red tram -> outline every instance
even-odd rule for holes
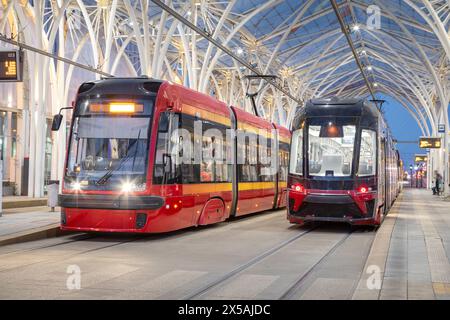
[[[110,78],[82,84],[79,88],[74,106],[62,190],[59,199],[61,210],[61,229],[66,230],[155,233],[175,230],[192,226],[213,224],[233,217],[286,206],[290,132],[242,110],[225,104],[211,97],[169,82],[145,78]],[[62,121],[61,113],[54,118],[52,129],[57,131]]]

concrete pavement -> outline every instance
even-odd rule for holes
[[[211,226],[184,230],[161,235],[135,235],[76,234],[0,247],[0,298],[65,299],[183,299],[201,291],[194,299],[277,299],[284,297],[291,299],[449,299],[450,271],[449,263],[450,243],[450,203],[433,196],[427,190],[405,190],[377,233],[365,228],[352,229],[343,224],[322,224],[313,228],[290,225],[285,219],[285,211],[268,212]],[[80,272],[80,290],[70,290],[67,284],[74,269]]]

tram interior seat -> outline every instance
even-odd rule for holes
[[[318,175],[321,176],[326,176],[331,172],[333,172],[333,176],[342,176],[344,175],[343,170],[343,157],[342,155],[338,155],[324,154],[321,169]]]

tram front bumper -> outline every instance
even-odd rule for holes
[[[156,196],[136,196],[123,194],[119,195],[65,194],[59,195],[59,204],[61,207],[61,230],[80,231],[113,232],[147,232],[147,226],[150,216],[155,214],[163,206],[165,202],[163,198]]]
[[[301,223],[309,221],[320,221],[343,222],[354,224],[371,224],[374,219],[374,212],[376,193],[371,193],[361,194],[351,191],[336,191],[332,192],[326,191],[321,191],[298,193],[291,190],[289,193],[289,199],[288,218],[291,223]]]
[[[157,196],[143,196],[121,195],[102,195],[80,194],[60,194],[58,201],[60,206],[66,208],[95,209],[122,210],[153,210],[161,208],[164,204],[164,198]]]

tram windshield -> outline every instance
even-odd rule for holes
[[[309,143],[308,148],[309,159],[308,163],[310,176],[327,177],[343,177],[350,176],[352,172],[352,165],[355,141],[356,127],[353,123],[341,120],[321,118],[312,119],[308,127],[308,139]]]
[[[148,139],[150,127],[151,114],[148,103],[137,105],[136,111],[129,106],[136,106],[132,103],[122,104],[95,103],[91,101],[85,103],[81,111],[75,112],[65,179],[65,187],[69,189],[96,190],[113,190],[140,191],[145,189],[147,163],[148,159]]]

